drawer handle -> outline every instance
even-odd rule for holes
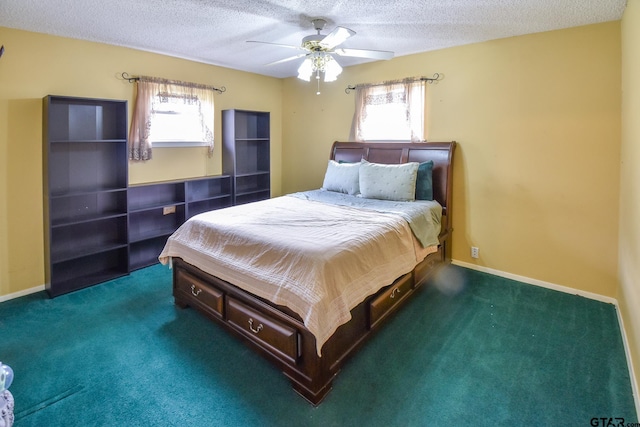
[[[198,296],[202,291],[202,289],[196,289],[195,285],[192,284],[191,287],[191,292],[194,296],[198,297]]]
[[[248,321],[250,330],[256,334],[260,332],[264,327],[262,323],[260,323],[254,330],[253,324],[253,320],[251,317]]]
[[[398,288],[394,288],[396,289],[393,289],[391,293],[390,298],[395,298],[395,295],[400,293],[402,291]]]

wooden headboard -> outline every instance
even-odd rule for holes
[[[345,142],[335,141],[332,147],[330,158],[337,161],[358,162],[362,159],[375,163],[396,164],[411,162],[422,162],[430,160],[434,161],[433,178],[434,199],[438,201],[443,207],[443,230],[449,231],[451,226],[453,156],[456,145],[455,141],[447,142],[402,143],[394,142]]]

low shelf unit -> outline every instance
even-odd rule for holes
[[[186,219],[203,212],[230,206],[232,205],[231,180],[229,176],[222,175],[204,178],[136,185],[129,187],[128,203],[129,223],[130,269],[134,270],[158,263],[157,258],[165,244],[167,239]]]

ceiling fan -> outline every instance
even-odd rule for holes
[[[356,34],[353,30],[339,26],[326,35],[320,34],[326,24],[326,19],[316,18],[311,21],[317,33],[303,38],[300,46],[282,44],[259,41],[247,41],[253,43],[261,43],[303,51],[294,56],[273,62],[266,65],[273,65],[290,61],[305,57],[305,59],[298,69],[298,78],[309,82],[311,77],[315,73],[316,79],[320,79],[320,74],[323,73],[325,82],[335,81],[338,75],[342,72],[342,68],[335,59],[333,55],[348,57],[355,57],[382,60],[392,59],[395,53],[388,51],[342,48],[337,47]]]

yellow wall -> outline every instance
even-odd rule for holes
[[[130,184],[208,175],[221,174],[221,110],[232,108],[271,111],[272,161],[272,190],[275,195],[281,194],[281,155],[282,133],[281,124],[282,84],[281,80],[130,49],[15,30],[0,27],[0,44],[4,44],[6,51],[0,62],[0,297],[44,285],[44,269],[42,207],[42,98],[48,94],[128,100],[131,111],[134,86],[118,77],[123,71],[133,75],[141,74],[226,87],[228,91],[216,97],[216,123],[215,138],[217,143],[213,157],[208,159],[204,148],[166,149],[154,149],[154,160],[142,163],[130,163]]]
[[[621,85],[620,44],[620,22],[601,24],[504,39],[397,58],[393,60],[346,68],[336,83],[324,84],[322,96],[316,96],[314,87],[294,78],[286,80],[283,110],[283,191],[288,192],[321,186],[331,141],[348,139],[354,103],[353,95],[344,94],[346,85],[420,75],[444,74],[444,78],[436,84],[427,85],[428,119],[428,140],[456,140],[460,144],[454,169],[453,240],[453,259],[610,297],[615,297],[618,255],[618,228]],[[480,259],[470,259],[470,246],[480,247]]]
[[[636,377],[640,371],[640,168],[640,105],[640,1],[629,1],[622,20],[622,124],[620,214],[619,253],[619,284],[617,297],[624,322],[626,333]]]
[[[428,87],[428,139],[459,141],[455,171],[453,256],[456,260],[607,296],[617,295],[621,86],[620,21],[498,40],[346,68],[336,83],[323,84],[318,97],[314,85],[292,78],[280,80],[124,48],[0,28],[0,39],[7,49],[0,63],[0,147],[4,172],[1,179],[0,296],[43,284],[41,205],[41,99],[47,93],[132,100],[132,85],[117,78],[122,71],[225,86],[229,90],[217,98],[216,109],[243,108],[272,111],[274,194],[320,187],[331,141],[348,138],[353,109],[353,94],[344,94],[345,85],[441,72],[443,80]],[[220,173],[220,145],[212,159],[207,159],[203,149],[157,149],[151,162],[130,164],[130,183],[134,183]],[[470,259],[469,246],[480,247],[480,259]],[[220,140],[220,125],[215,136]]]
[[[346,68],[337,83],[323,84],[321,96],[315,95],[315,86],[294,78],[281,80],[118,47],[0,28],[0,37],[7,50],[0,63],[0,146],[4,173],[1,180],[0,296],[43,284],[41,213],[41,99],[47,93],[132,100],[132,85],[117,78],[122,71],[227,86],[227,93],[217,96],[217,109],[242,108],[272,111],[274,194],[318,187],[322,180],[331,141],[348,138],[353,108],[353,94],[344,94],[345,85],[440,72],[444,79],[428,87],[428,139],[459,141],[456,163],[453,259],[612,297],[616,292],[620,115],[620,23],[614,22],[499,40]],[[152,162],[130,164],[130,183],[135,183],[220,173],[220,145],[210,160],[203,149],[156,149]],[[480,260],[469,258],[470,245],[480,247]],[[220,141],[220,126],[216,129],[216,139]]]

